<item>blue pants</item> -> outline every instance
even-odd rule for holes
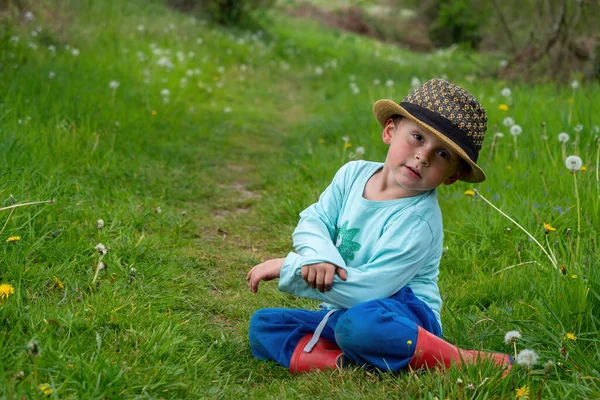
[[[336,343],[350,360],[359,365],[370,365],[383,370],[396,371],[406,366],[412,357],[417,340],[417,325],[436,335],[441,337],[441,329],[432,310],[423,302],[416,298],[409,287],[405,287],[390,298],[365,302],[348,309],[341,309],[332,314],[321,334],[322,337]],[[307,334],[312,334],[327,312],[296,309],[269,308],[258,310],[251,318],[249,329],[249,338],[253,355],[260,359],[274,360],[288,369],[292,354],[299,340]]]

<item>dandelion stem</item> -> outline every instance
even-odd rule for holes
[[[557,261],[557,260],[551,248],[548,238],[548,234],[545,234],[546,242],[546,244],[550,253],[556,264],[558,264]]]
[[[514,352],[515,356],[514,358],[516,361],[517,357],[517,354],[516,341],[517,340],[513,341]]]
[[[9,209],[13,209],[19,207],[31,205],[46,203],[54,203],[55,201],[55,199],[49,199],[51,200],[43,201],[30,202],[26,203],[16,204],[9,206],[0,208],[0,211],[3,211]]]
[[[545,189],[546,194],[547,196],[549,192],[544,176],[543,177],[543,172],[541,169],[540,171],[540,176],[542,180],[543,185]]]
[[[517,136],[515,135],[513,135],[514,145],[514,154],[515,158],[518,158],[518,151],[517,140]]]
[[[566,160],[566,144],[563,142],[561,146],[561,151],[563,161],[565,158]]]
[[[577,206],[578,228],[577,237],[576,248],[575,259],[579,259],[578,258],[579,245],[581,233],[581,218],[580,205],[580,201],[578,192],[576,175],[577,175],[576,171],[573,171],[575,190],[576,200]]]
[[[475,193],[485,201],[489,205],[501,214],[512,222],[527,234],[541,249],[544,253],[548,257],[555,269],[558,269],[557,263],[554,260],[536,238],[531,235],[530,233],[514,220],[493,204],[483,196],[481,195],[477,189],[474,189]]]
[[[12,208],[10,213],[1,230],[0,229],[0,234],[2,234],[8,223],[14,211],[14,208]]]

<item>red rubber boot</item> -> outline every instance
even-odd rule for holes
[[[419,326],[417,326],[418,330],[417,342],[415,347],[415,351],[409,365],[414,369],[425,367],[429,369],[438,367],[441,368],[449,368],[451,364],[459,365],[476,363],[487,359],[495,363],[496,365],[505,369],[503,376],[506,375],[512,366],[513,360],[509,355],[500,353],[482,352],[475,350],[464,350],[457,347],[436,336]]]
[[[304,348],[313,336],[309,333],[300,339],[291,357],[290,364],[290,372],[293,373],[307,372],[311,370],[315,370],[336,369],[338,360],[343,353],[341,349],[335,343],[320,337],[310,353],[304,352]]]

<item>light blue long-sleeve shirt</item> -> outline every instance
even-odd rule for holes
[[[366,301],[390,297],[407,284],[417,297],[430,306],[441,327],[440,312],[442,302],[437,283],[443,240],[442,219],[435,190],[425,192],[412,197],[383,201],[366,200],[363,196],[366,183],[384,164],[364,161],[354,161],[343,166],[336,174],[332,182],[322,194],[317,202],[303,211],[298,225],[293,234],[293,243],[296,253],[290,252],[283,263],[279,280],[279,289],[284,292],[325,302],[329,309],[348,308]],[[331,290],[322,293],[312,288],[301,278],[301,266],[320,262],[327,262],[347,270],[347,281],[342,281],[336,273]]]

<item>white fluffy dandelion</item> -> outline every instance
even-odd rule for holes
[[[357,156],[361,156],[364,155],[365,151],[364,147],[360,146],[356,148],[355,152]]]
[[[511,330],[506,333],[504,339],[505,344],[509,345],[512,344],[522,337],[520,332],[515,330]]]
[[[71,50],[71,54],[76,57],[80,54],[80,51],[76,48],[74,48]]]
[[[102,219],[98,219],[96,223],[97,229],[102,229],[105,225],[104,221]]]
[[[120,83],[118,81],[112,80],[114,81],[110,81],[109,85],[110,89],[115,90],[120,86]]]
[[[576,133],[579,133],[583,130],[584,126],[582,124],[578,124],[573,128]]]
[[[108,250],[108,248],[101,243],[98,243],[95,247],[96,250],[102,255],[103,255],[107,254]]]
[[[568,142],[570,138],[568,134],[569,133],[564,132],[560,132],[562,133],[559,133],[558,138],[559,142],[563,143],[563,144]]]
[[[411,80],[411,86],[414,90],[415,89],[421,85],[421,82],[419,78],[415,76],[413,76]]]
[[[575,80],[574,79],[571,83],[571,87],[575,90],[579,88],[579,81]]]
[[[568,169],[572,171],[576,171],[582,168],[582,160],[580,157],[573,155],[570,156],[565,159],[565,164]]]
[[[499,138],[503,138],[504,136],[505,135],[501,132],[496,132],[495,135],[495,137]]]
[[[386,79],[385,85],[386,87],[390,87],[394,86],[394,81],[390,79],[388,79],[387,81]]]
[[[532,350],[526,349],[519,352],[519,353],[516,360],[517,364],[521,366],[525,367],[529,369],[533,368],[537,363],[539,358],[536,352]]]
[[[522,133],[522,129],[520,126],[515,124],[510,127],[510,134],[514,136],[517,136],[521,134]]]
[[[509,97],[511,97],[512,93],[510,89],[506,87],[501,90],[501,95],[508,98]]]
[[[510,117],[505,117],[503,121],[503,125],[509,127],[513,126],[515,123],[514,119]]]
[[[55,77],[55,73],[53,71],[49,71],[48,75],[49,79],[53,79]]]

